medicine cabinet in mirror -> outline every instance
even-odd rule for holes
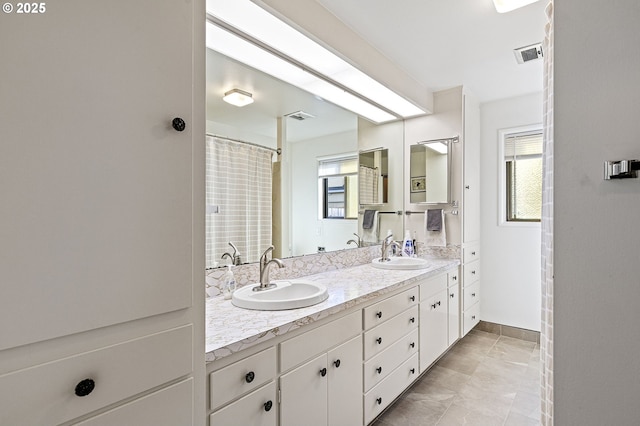
[[[360,151],[358,158],[359,205],[376,205],[388,203],[389,174],[388,157],[388,149],[377,148],[372,150]]]
[[[408,184],[410,189],[410,203],[415,204],[430,204],[449,203],[451,198],[449,171],[451,167],[451,142],[457,141],[457,137],[453,139],[443,139],[420,142],[410,146],[410,175]]]

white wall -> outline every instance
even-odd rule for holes
[[[318,158],[323,156],[343,154],[355,154],[358,150],[357,131],[353,131],[336,134],[290,144],[291,156],[291,167],[292,193],[297,195],[291,199],[292,207],[291,222],[292,256],[317,252],[317,246],[324,246],[329,251],[356,247],[346,245],[347,240],[355,238],[352,234],[358,231],[358,221],[349,219],[318,219]]]
[[[618,0],[614,2],[563,0],[555,3],[554,202],[554,355],[553,353],[555,425],[637,425],[640,418],[640,308],[640,179],[603,181],[603,160],[640,159],[640,58],[634,47],[640,45],[640,3],[636,0]]]
[[[485,321],[533,330],[540,331],[541,285],[540,256],[540,225],[511,226],[498,226],[499,194],[499,179],[500,167],[498,150],[499,146],[498,130],[533,124],[542,123],[542,94],[533,94],[514,98],[481,104],[481,245],[483,254],[481,258],[482,288],[481,318]]]

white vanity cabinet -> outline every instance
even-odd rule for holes
[[[448,276],[446,273],[420,282],[420,372],[425,372],[437,358],[447,350],[448,346],[448,334],[449,328],[448,319]]]
[[[463,289],[462,293],[463,317],[463,335],[466,335],[480,320],[480,288],[481,282],[480,257],[480,253],[478,245],[471,245],[463,249]]]
[[[202,139],[204,132],[204,1],[181,2],[132,1],[115,3],[94,0],[47,3],[38,15],[4,15],[0,27],[0,76],[11,84],[3,84],[0,99],[0,195],[0,266],[2,273],[0,297],[0,425],[49,425],[80,421],[93,425],[119,419],[110,424],[192,425],[204,423],[203,408],[196,403],[204,378],[203,326],[204,278],[203,252],[204,170]],[[137,406],[157,413],[144,422]],[[168,407],[184,416],[162,415]],[[160,405],[166,395],[171,395],[172,404]]]
[[[285,426],[310,425],[357,425],[362,423],[362,319],[360,310],[286,341],[280,344],[281,354],[281,366],[283,373],[280,378],[280,393],[281,397],[280,416],[280,425]],[[309,354],[316,352],[311,360],[305,362]],[[291,367],[300,363],[304,363],[286,372]]]

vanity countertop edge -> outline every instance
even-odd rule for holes
[[[329,298],[321,303],[304,308],[276,311],[263,311],[238,308],[222,297],[215,297],[206,300],[206,324],[205,359],[207,363],[215,361],[286,333],[364,303],[401,288],[408,287],[418,281],[447,271],[460,264],[460,259],[429,257],[429,267],[418,270],[385,270],[374,268],[366,264],[306,276],[305,279],[323,284],[328,288]]]

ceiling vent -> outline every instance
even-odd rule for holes
[[[303,120],[316,117],[311,114],[307,113],[303,111],[297,111],[295,112],[284,115],[286,116],[295,119],[299,121],[303,121]]]
[[[513,51],[517,61],[520,64],[539,59],[543,57],[542,44],[538,42],[538,44],[531,45],[515,49]]]

